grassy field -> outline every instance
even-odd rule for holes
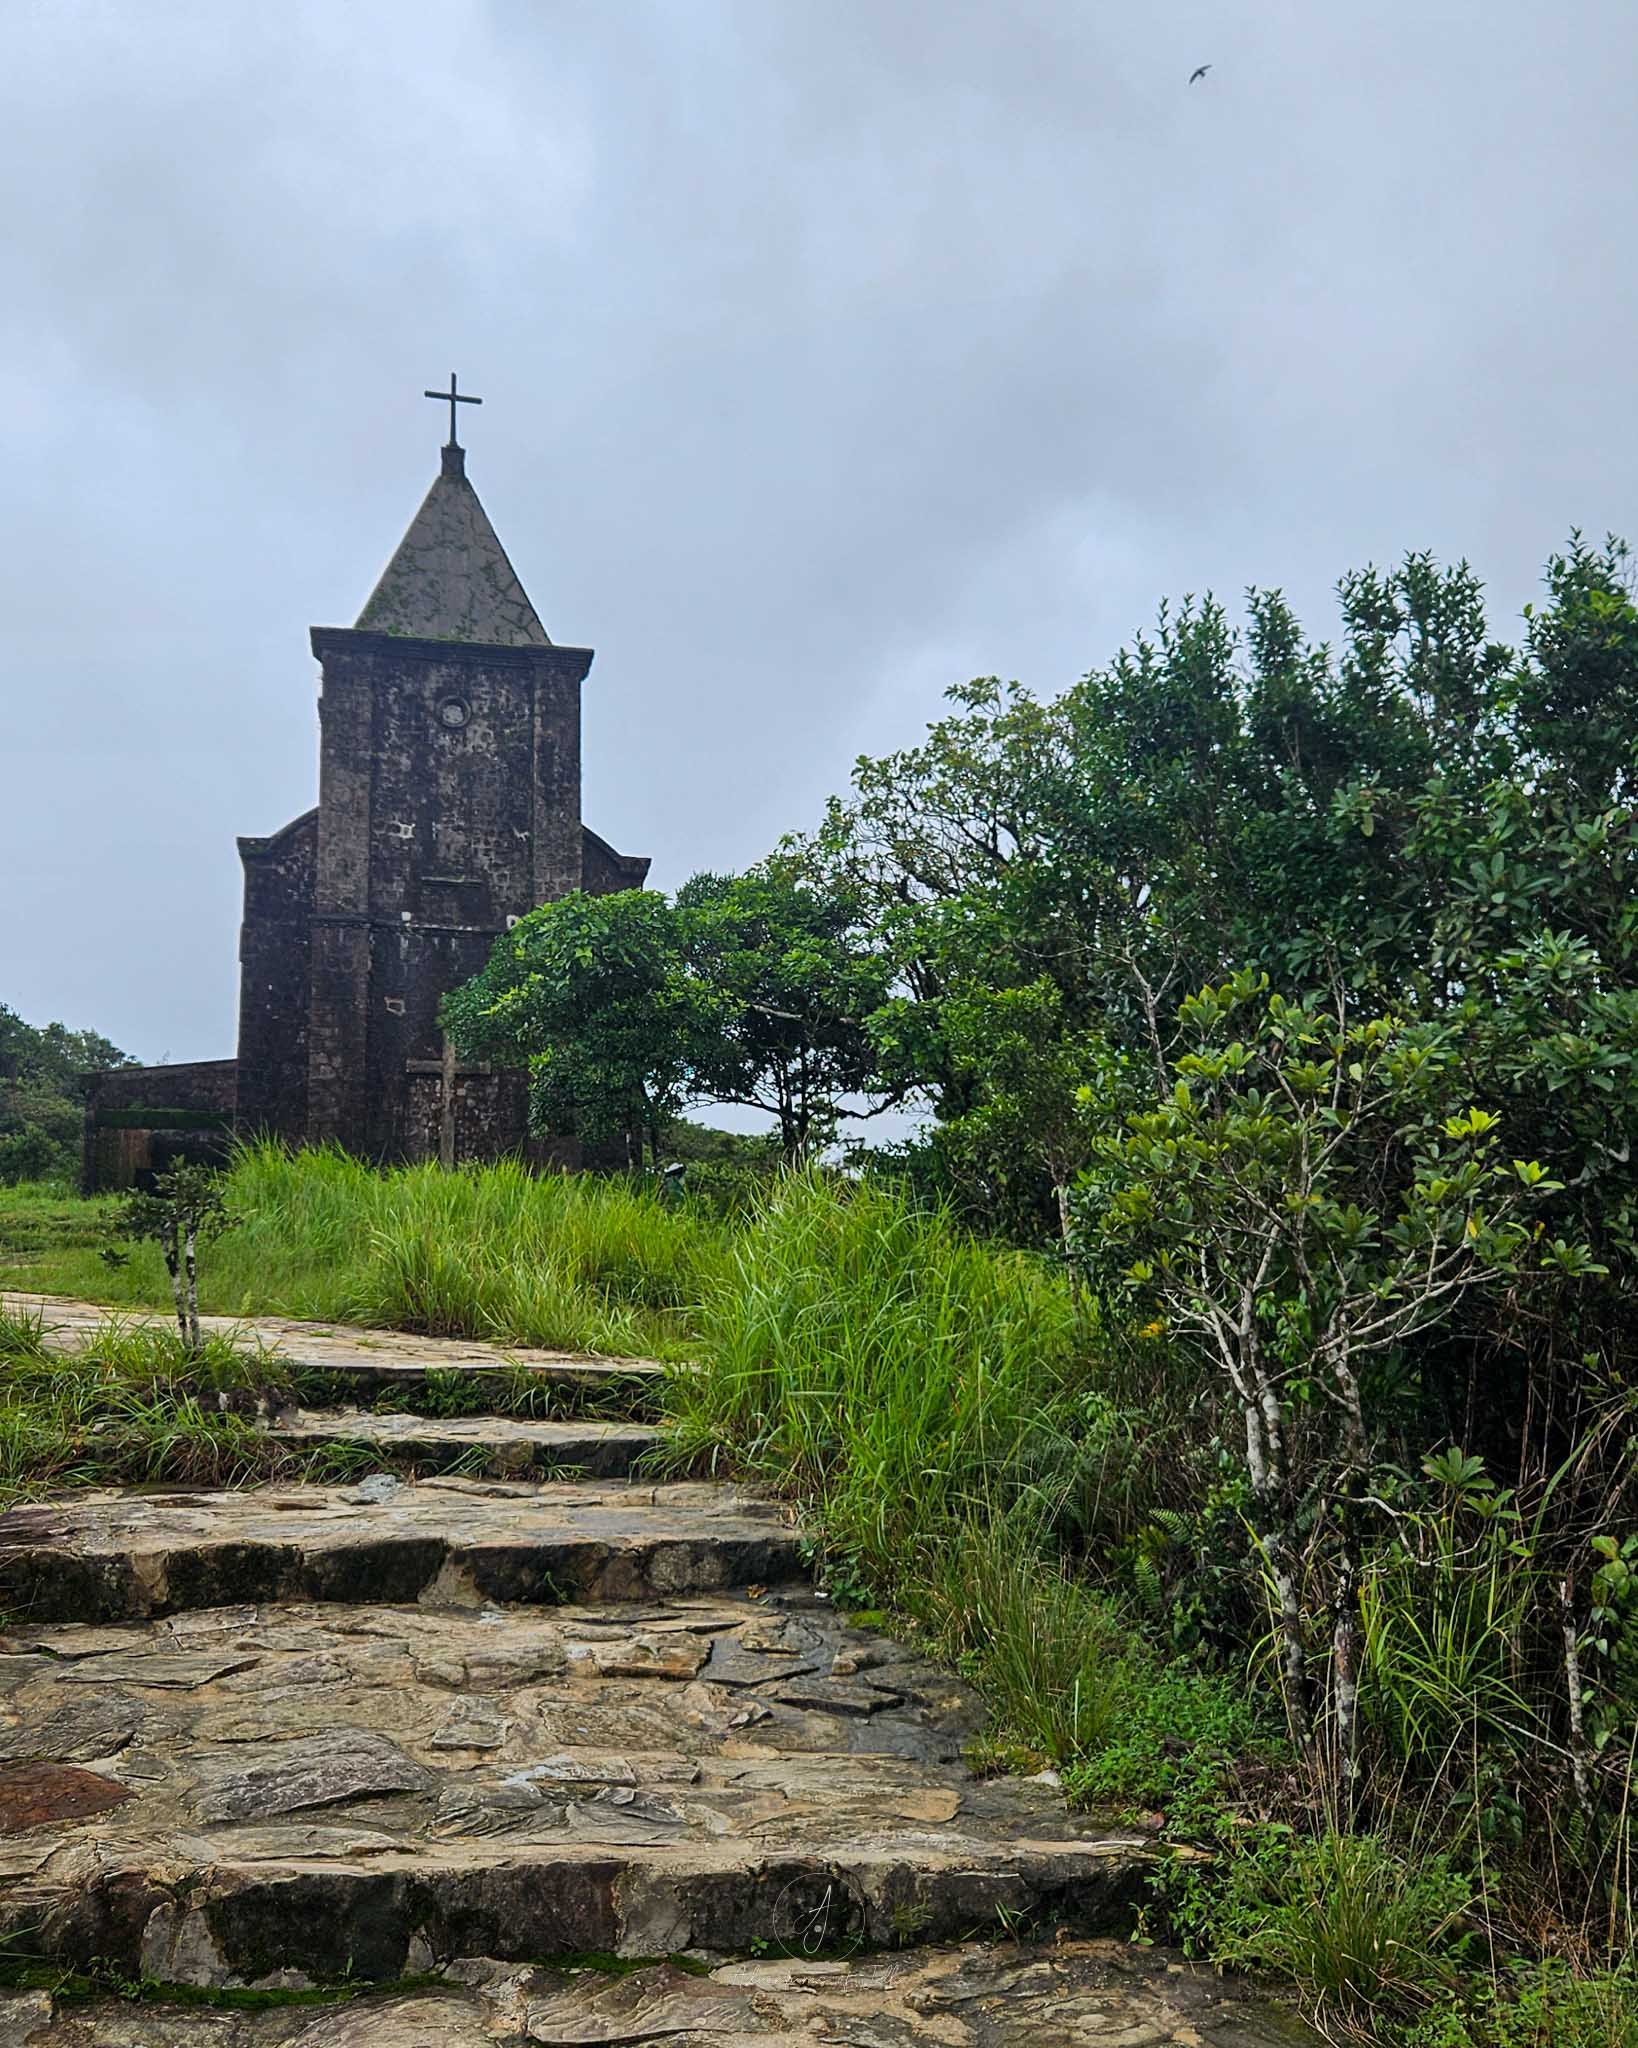
[[[242,1153],[230,1177],[229,1200],[240,1221],[201,1259],[200,1302],[203,1312],[230,1315],[268,1313],[623,1356],[685,1358],[698,1342],[698,1305],[726,1265],[730,1249],[725,1229],[705,1211],[670,1207],[621,1181],[532,1176],[512,1163],[450,1176],[430,1165],[377,1174],[337,1151],[314,1151],[293,1157],[272,1146]],[[85,1203],[44,1188],[0,1189],[0,1274],[9,1289],[61,1294],[126,1307],[170,1308],[170,1292],[157,1246],[116,1243],[117,1265],[104,1259],[120,1205],[110,1198]]]

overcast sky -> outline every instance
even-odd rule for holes
[[[486,402],[462,417],[471,476],[553,638],[598,649],[586,693],[585,816],[622,849],[653,854],[656,884],[754,859],[845,785],[853,757],[913,739],[952,681],[993,671],[1054,693],[1145,626],[1162,595],[1280,583],[1322,630],[1340,571],[1427,545],[1482,569],[1504,634],[1571,525],[1637,534],[1638,5],[1621,0],[505,0],[9,0],[0,73],[0,431],[5,439],[0,847],[0,997],[31,1019],[97,1027],[144,1059],[220,1057],[234,1050],[240,833],[269,833],[315,801],[317,728],[308,625],[351,623],[434,474],[446,416],[419,396],[454,369]]]

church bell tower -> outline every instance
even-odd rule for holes
[[[310,643],[321,668],[319,806],[272,840],[240,842],[247,880],[238,1090],[240,1129],[267,1128],[378,1159],[494,1156],[526,1142],[525,1077],[456,1067],[437,1023],[441,998],[483,966],[496,936],[532,907],[582,887],[596,891],[641,885],[649,862],[618,855],[581,822],[580,694],[593,651],[552,644],[468,478],[454,426],[459,394],[450,383],[450,432],[437,478],[352,628],[313,628]]]

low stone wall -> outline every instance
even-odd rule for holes
[[[237,1061],[227,1060],[112,1069],[92,1076],[86,1104],[82,1158],[82,1186],[86,1193],[142,1186],[184,1159],[223,1157],[231,1141],[237,1098]]]

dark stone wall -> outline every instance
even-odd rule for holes
[[[307,1129],[308,1030],[311,1001],[311,939],[319,818],[316,808],[270,837],[237,840],[244,871],[244,912],[240,940],[241,990],[239,1024],[238,1125],[246,1136],[269,1134],[300,1143]]]
[[[229,1060],[115,1068],[93,1074],[88,1099],[94,1110],[125,1111],[138,1107],[171,1109],[191,1113],[213,1113],[231,1119],[236,1107],[236,1060]]]
[[[422,641],[354,630],[315,629],[312,645],[323,666],[321,778],[313,923],[307,1133],[380,1159],[425,1156],[426,1117],[420,1100],[442,1084],[411,1073],[442,1055],[437,1010],[444,994],[479,970],[506,921],[581,884],[583,856],[580,814],[580,684],[592,660],[589,650]],[[524,1145],[521,1084],[473,1091],[460,1156],[484,1156]]]
[[[519,1072],[464,1068],[458,1070],[455,1087],[455,1150],[457,1159],[492,1159],[512,1152],[534,1163],[541,1157],[542,1146],[527,1137],[527,1078]],[[438,1159],[442,1129],[441,1076],[428,1072],[411,1073],[407,1089],[404,1157]]]
[[[148,1184],[153,1174],[182,1156],[221,1157],[225,1153],[235,1118],[237,1091],[236,1060],[113,1069],[88,1075],[84,1118],[81,1179],[86,1192]]]
[[[589,827],[582,827],[582,877],[580,886],[589,894],[602,894],[643,887],[651,864],[649,857],[622,855]]]

